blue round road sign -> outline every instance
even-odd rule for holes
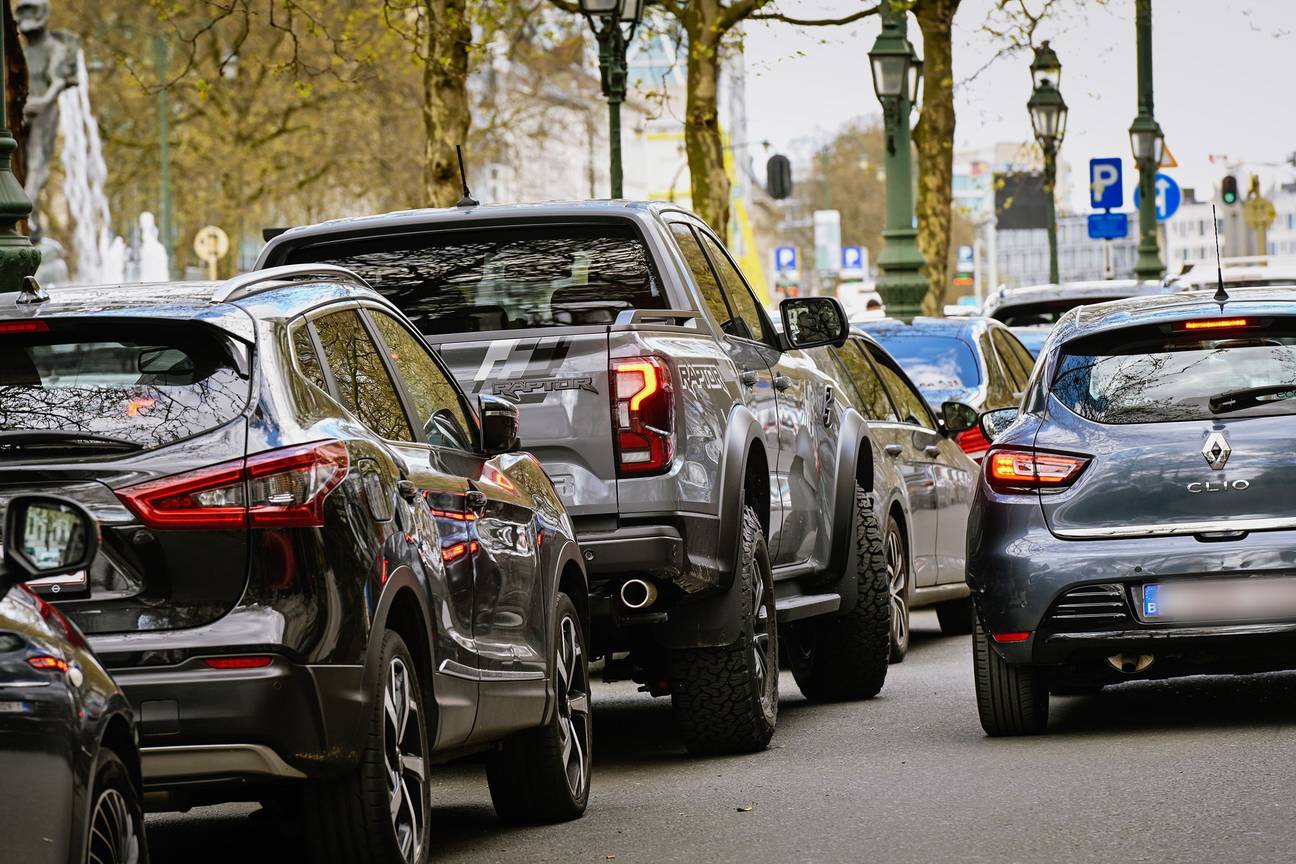
[[[1155,176],[1156,198],[1156,215],[1157,221],[1162,222],[1172,217],[1179,208],[1182,198],[1181,189],[1175,180],[1167,174],[1157,172]],[[1134,195],[1134,205],[1137,210],[1139,206],[1141,198],[1139,189],[1136,185]]]

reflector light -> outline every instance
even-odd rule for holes
[[[1183,329],[1190,331],[1242,328],[1248,326],[1248,320],[1244,318],[1234,318],[1232,319],[1219,319],[1192,321],[1188,321],[1183,324]]]
[[[68,668],[68,664],[65,660],[55,657],[42,655],[28,658],[29,665],[36,669],[44,671],[51,671],[66,672]]]
[[[1024,632],[1015,632],[995,633],[991,635],[994,641],[1001,644],[1008,643],[1020,643],[1028,640],[1031,634],[1028,630]]]
[[[612,422],[616,440],[620,473],[637,475],[662,472],[668,469],[673,457],[673,417],[668,368],[661,357],[641,357],[612,359],[610,377],[612,388]]]
[[[479,549],[479,545],[477,541],[472,541],[467,543],[461,542],[448,546],[442,549],[442,557],[444,562],[448,563],[463,557],[467,554],[476,554]]]
[[[992,450],[987,458],[986,477],[991,486],[999,491],[1023,491],[1044,488],[1064,488],[1072,483],[1088,463],[1087,458],[1024,450]]]
[[[14,334],[37,333],[49,332],[49,325],[43,321],[28,320],[30,321],[6,321],[0,322],[0,334]]]
[[[272,658],[268,656],[239,656],[235,657],[223,657],[205,658],[203,662],[210,668],[220,670],[236,670],[262,668],[268,667],[272,663]]]
[[[991,443],[978,426],[974,426],[955,435],[954,440],[963,451],[976,461],[980,462]]]

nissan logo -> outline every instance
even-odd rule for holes
[[[1230,491],[1246,491],[1251,484],[1246,480],[1235,480],[1233,481],[1199,481],[1186,484],[1187,491],[1191,493],[1200,493]]]

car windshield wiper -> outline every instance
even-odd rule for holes
[[[98,449],[117,450],[125,452],[131,452],[143,449],[143,445],[129,439],[89,432],[58,430],[0,430],[0,446],[28,444],[41,445],[59,445],[70,447],[85,445]]]
[[[1229,412],[1277,401],[1296,398],[1296,384],[1282,384],[1240,389],[1226,392],[1210,397],[1208,405],[1212,413],[1217,414]]]

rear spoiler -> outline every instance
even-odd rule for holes
[[[621,311],[617,316],[614,322],[614,326],[628,326],[647,322],[666,323],[678,326],[684,326],[693,320],[697,329],[706,332],[710,332],[710,328],[699,311],[685,310],[634,309]]]

